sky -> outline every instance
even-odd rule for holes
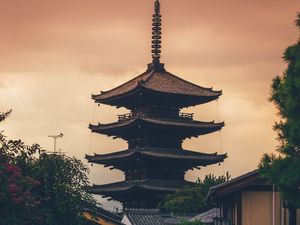
[[[21,139],[28,144],[39,143],[48,151],[53,151],[53,141],[48,135],[63,133],[64,137],[58,140],[58,148],[68,155],[77,157],[87,164],[84,158],[85,154],[102,154],[126,149],[126,142],[91,133],[88,127],[89,123],[107,123],[116,121],[116,115],[126,113],[126,110],[102,105],[98,107],[91,99],[91,95],[110,89],[144,72],[147,64],[151,62],[150,46],[151,40],[151,22],[153,11],[153,0],[25,0],[0,0],[0,111],[12,109],[13,113],[6,121],[0,124],[0,130],[5,130],[5,135],[12,139]],[[206,121],[225,121],[226,125],[220,132],[185,141],[183,146],[187,149],[209,153],[227,153],[228,157],[224,164],[211,166],[187,173],[186,179],[193,181],[210,173],[221,175],[228,171],[234,177],[256,168],[262,155],[267,152],[274,152],[278,144],[272,126],[278,118],[275,108],[268,100],[272,78],[283,73],[286,66],[282,59],[284,49],[298,40],[299,33],[294,24],[295,17],[300,5],[298,0],[183,0],[161,0],[163,25],[162,62],[166,64],[166,69],[184,79],[206,87],[212,87],[216,90],[223,90],[223,94],[218,101],[182,110],[195,113],[195,119]],[[121,171],[111,171],[95,164],[91,169],[90,177],[91,183],[101,184],[123,180]]]

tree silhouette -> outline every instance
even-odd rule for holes
[[[260,174],[265,178],[276,185],[280,192],[282,197],[286,202],[286,206],[289,210],[289,225],[296,225],[297,217],[296,209],[300,207],[300,195],[299,191],[300,183],[300,38],[297,43],[288,47],[283,54],[283,58],[287,64],[287,68],[282,76],[276,76],[273,80],[271,91],[270,102],[274,103],[279,112],[281,119],[280,121],[275,123],[274,129],[277,133],[280,144],[278,148],[279,155],[273,154],[265,154],[261,160],[260,165]],[[300,31],[300,13],[298,13],[296,23]]]
[[[11,225],[37,225],[41,224],[48,225],[58,225],[62,224],[77,225],[81,225],[90,224],[83,215],[83,211],[87,208],[95,211],[96,203],[90,194],[86,193],[84,189],[89,183],[87,175],[88,169],[80,160],[59,154],[47,154],[37,143],[30,146],[26,145],[20,140],[8,140],[1,131],[0,136],[0,224]],[[0,122],[6,119],[12,111],[0,114]]]

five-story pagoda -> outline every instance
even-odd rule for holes
[[[86,156],[89,162],[101,164],[112,169],[117,169],[123,171],[125,175],[125,181],[103,185],[93,185],[89,191],[94,194],[98,194],[121,202],[125,208],[154,208],[164,195],[193,184],[184,180],[184,175],[188,170],[221,162],[225,159],[227,155],[207,154],[182,149],[182,142],[187,138],[196,137],[217,131],[223,127],[225,123],[203,122],[193,120],[193,114],[181,113],[182,108],[206,103],[218,99],[222,91],[215,91],[210,88],[204,88],[184,80],[166,71],[160,60],[161,46],[161,26],[160,3],[155,0],[155,12],[153,16],[152,41],[152,63],[148,65],[147,71],[131,80],[109,91],[96,95],[91,97],[97,104],[105,104],[118,107],[124,107],[130,110],[129,114],[118,116],[118,122],[107,124],[90,125],[89,128],[94,132],[116,138],[121,138],[128,142],[128,150],[102,155]]]

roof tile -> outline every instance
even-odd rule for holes
[[[149,71],[151,72],[146,72],[119,86],[111,90],[107,91],[97,95],[93,95],[93,99],[97,102],[101,102],[105,100],[113,98],[133,91],[139,87],[144,87],[150,90],[166,93],[173,94],[188,95],[192,96],[211,97],[217,97],[221,95],[221,91],[213,91],[212,88],[205,88],[192,83],[187,81],[168,72],[163,72]]]

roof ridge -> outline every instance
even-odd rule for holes
[[[254,175],[259,175],[258,170],[259,169],[254,169],[256,170],[253,170],[244,174],[238,176],[234,178],[232,178],[232,179],[219,184],[212,187],[209,189],[212,191],[220,187],[227,186],[225,185],[231,184],[242,179],[244,179]]]
[[[150,80],[156,72],[157,71],[153,70],[149,73],[151,74],[144,80],[145,83],[149,81],[147,80]],[[143,84],[142,86],[144,86]]]
[[[125,212],[147,212],[145,211],[152,212],[160,212],[160,209],[155,209],[141,208],[127,208],[126,207]]]

